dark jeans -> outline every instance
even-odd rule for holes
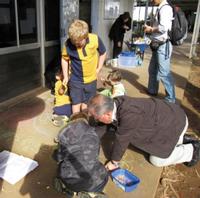
[[[156,94],[158,93],[159,85],[159,81],[161,81],[165,89],[167,96],[166,94],[165,100],[169,101],[170,102],[175,103],[176,98],[175,97],[174,81],[173,78],[171,71],[171,65],[170,65],[172,50],[172,45],[170,41],[167,42],[159,46],[157,50],[152,51],[152,55],[149,66],[149,74],[148,89],[149,93]]]

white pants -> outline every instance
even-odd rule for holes
[[[194,149],[192,144],[191,143],[187,144],[183,144],[183,137],[186,131],[187,131],[188,125],[188,120],[186,116],[186,124],[183,130],[183,131],[180,136],[176,146],[175,147],[171,154],[168,158],[160,158],[152,155],[151,154],[149,159],[152,164],[156,166],[161,167],[176,164],[186,162],[190,162],[192,159],[193,155],[193,151]]]

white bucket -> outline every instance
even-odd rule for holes
[[[114,59],[112,59],[111,62],[111,66],[114,67],[118,67],[118,59],[116,58]]]

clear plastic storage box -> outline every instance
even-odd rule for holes
[[[122,52],[118,57],[118,67],[124,67],[131,68],[136,67],[140,65],[141,65],[140,59],[137,55],[136,56],[134,52]]]

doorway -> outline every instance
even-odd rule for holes
[[[87,21],[87,23],[89,27],[89,32],[92,32],[91,17],[91,0],[79,0],[79,19],[84,20],[86,23]]]

